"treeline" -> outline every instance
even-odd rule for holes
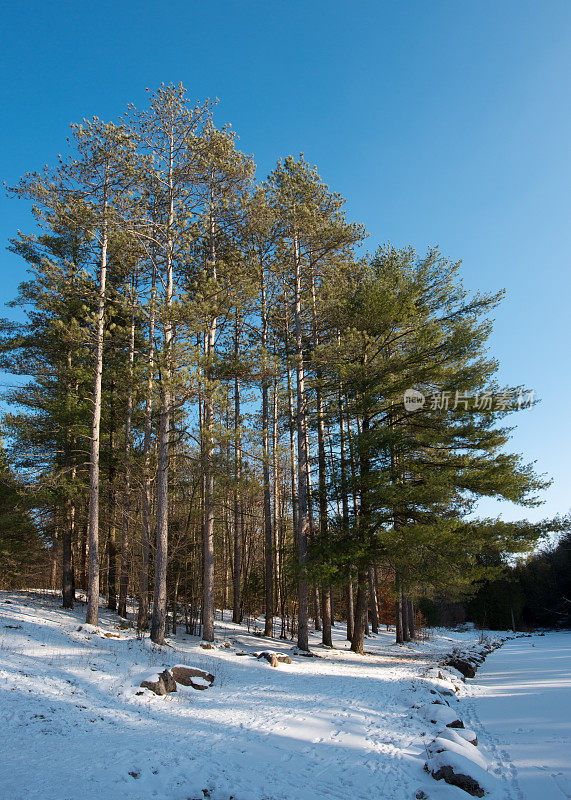
[[[502,419],[518,406],[524,387],[498,387],[495,360],[488,355],[489,316],[501,295],[466,292],[458,268],[434,249],[424,255],[383,245],[371,256],[358,256],[366,231],[345,218],[344,202],[302,157],[281,160],[265,181],[256,183],[252,159],[239,151],[232,130],[214,126],[212,103],[190,105],[182,87],[162,86],[142,112],[132,107],[117,124],[92,120],[72,127],[70,153],[53,168],[25,176],[12,193],[32,201],[37,230],[11,240],[11,250],[25,261],[30,272],[12,305],[25,313],[26,323],[5,322],[1,345],[1,368],[23,378],[4,398],[13,406],[2,426],[33,526],[52,555],[51,581],[61,581],[64,607],[72,607],[77,587],[87,590],[87,622],[97,625],[100,594],[124,617],[133,597],[137,625],[159,644],[165,639],[168,609],[183,608],[188,629],[213,640],[215,607],[232,608],[236,623],[246,614],[265,614],[265,634],[296,635],[299,648],[307,651],[310,618],[328,646],[335,618],[346,618],[353,651],[362,652],[365,631],[382,617],[395,620],[398,641],[414,636],[415,600],[432,592],[460,596],[491,573],[507,553],[529,550],[542,533],[564,523],[512,524],[474,518],[474,504],[484,495],[533,506],[544,483],[518,456],[504,452],[510,434]],[[409,388],[416,388],[417,406],[411,410],[402,400]]]
[[[501,572],[491,581],[486,581],[478,590],[468,607],[471,616],[480,625],[496,629],[562,628],[571,628],[571,535],[567,532],[554,544],[537,552],[516,564],[504,565]]]

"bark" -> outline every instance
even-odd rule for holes
[[[169,474],[170,434],[172,396],[170,383],[172,368],[171,364],[173,331],[170,316],[173,292],[173,235],[174,213],[173,177],[174,146],[173,135],[171,131],[167,177],[168,187],[168,210],[166,236],[166,274],[164,304],[165,312],[162,375],[161,383],[158,448],[157,491],[157,517],[155,577],[150,639],[157,644],[163,644],[165,635],[167,606],[168,522],[169,500],[168,482]]]
[[[235,468],[234,505],[233,523],[234,543],[233,599],[233,622],[239,624],[242,620],[242,610],[241,587],[243,565],[242,564],[242,538],[243,534],[241,520],[239,493],[238,487],[241,477],[241,407],[240,386],[238,377],[236,374],[234,386],[234,400],[235,404],[234,415]],[[235,341],[235,358],[237,360],[239,345],[237,325],[236,324]]]
[[[409,636],[410,640],[416,640],[416,635],[415,612],[414,604],[413,600],[408,600],[408,618]]]
[[[75,597],[74,585],[72,544],[75,531],[75,506],[72,500],[68,500],[66,504],[66,522],[62,539],[62,602],[63,608],[69,609],[73,608]]]
[[[364,650],[364,642],[367,618],[368,594],[367,572],[363,570],[358,572],[358,583],[353,630],[353,634],[351,642],[351,650],[356,653],[363,654]]]
[[[293,388],[292,371],[289,355],[289,331],[287,319],[286,320],[286,339],[285,343],[287,370],[288,408],[288,423],[290,438],[290,455],[292,510],[294,537],[297,548],[299,526],[298,513],[297,467],[297,460],[295,438],[295,431],[296,425],[294,415]]]
[[[402,595],[397,591],[397,598],[395,604],[395,631],[396,643],[399,644],[403,643],[404,639],[403,637],[402,610]]]
[[[368,571],[369,591],[369,596],[371,615],[371,626],[373,634],[378,634],[379,630],[378,614],[376,585],[373,566],[371,566]]]
[[[280,492],[278,462],[278,420],[277,415],[278,411],[277,404],[277,372],[274,368],[273,383],[272,424],[272,472],[273,494],[273,510],[274,558],[275,592],[274,594],[276,611],[281,608],[281,548],[279,539],[280,537]],[[274,360],[276,355],[274,341]]]
[[[142,534],[141,559],[139,585],[139,602],[137,626],[139,630],[148,630],[149,557],[151,536],[151,476],[150,472],[152,428],[154,361],[155,313],[156,291],[156,270],[153,262],[151,297],[149,313],[148,352],[147,361],[147,377],[143,448],[143,468],[141,505],[142,517]]]
[[[268,318],[266,300],[264,268],[261,264],[260,269],[261,295],[262,347],[262,450],[263,472],[264,516],[264,546],[265,568],[265,619],[264,636],[272,636],[273,632],[274,600],[273,573],[273,544],[270,475],[269,434],[269,389],[267,356]]]
[[[107,551],[107,590],[108,600],[107,607],[114,612],[117,608],[117,556],[116,533],[116,484],[115,441],[115,396],[116,392],[114,381],[111,385],[109,447],[108,502],[108,524]]]
[[[125,426],[124,463],[125,472],[123,506],[122,523],[120,588],[118,614],[125,619],[127,615],[127,594],[129,579],[129,539],[131,476],[131,432],[133,401],[133,374],[135,335],[135,281],[133,277],[132,288],[132,303],[130,323],[129,349],[128,354],[128,376],[127,405]]]
[[[347,615],[347,632],[346,637],[348,641],[351,641],[353,636],[354,614],[354,605],[353,584],[351,579],[349,576],[349,581],[347,585],[346,593]]]
[[[75,598],[73,559],[72,549],[75,536],[75,505],[71,497],[73,493],[76,469],[72,463],[73,459],[72,452],[73,440],[68,428],[71,422],[71,382],[72,356],[68,352],[67,365],[68,369],[67,406],[68,421],[65,437],[65,466],[70,480],[69,497],[66,503],[66,519],[62,539],[62,604],[64,608],[73,609]]]
[[[54,591],[56,589],[57,581],[57,567],[59,559],[60,542],[58,525],[55,524],[51,550],[50,588]]]
[[[409,628],[408,615],[408,602],[406,596],[403,591],[401,598],[401,605],[402,627],[402,637],[405,642],[410,640]]]
[[[96,321],[96,351],[92,417],[91,424],[91,440],[89,482],[89,527],[88,531],[89,549],[89,572],[86,623],[94,625],[98,625],[99,599],[99,476],[100,442],[101,401],[102,385],[104,330],[104,322],[106,295],[107,251],[108,241],[107,218],[107,197],[108,187],[106,182],[104,189],[102,231],[99,271],[99,286]]]
[[[338,396],[339,418],[340,446],[340,486],[343,529],[344,534],[348,536],[350,524],[349,515],[349,504],[347,476],[346,436],[345,431],[343,391],[341,386]],[[347,639],[351,642],[353,633],[354,613],[354,604],[353,587],[351,573],[351,568],[348,569],[348,580],[346,592],[347,616]]]
[[[204,641],[214,641],[214,476],[213,470],[214,452],[213,430],[214,426],[214,409],[212,359],[214,354],[217,320],[216,316],[212,316],[206,340],[206,364],[204,393],[205,397],[204,408],[204,495],[203,564],[202,621],[203,626],[202,637]],[[216,257],[214,233],[213,198],[211,193],[210,226],[210,278],[216,281]]]
[[[298,582],[298,635],[297,642],[299,649],[305,651],[309,650],[308,631],[308,584],[306,572],[307,562],[309,521],[308,511],[309,489],[308,485],[309,463],[307,446],[305,377],[304,372],[301,312],[301,268],[297,234],[294,234],[295,303],[294,317],[295,327],[297,395],[297,442],[298,464],[298,563],[300,572]]]

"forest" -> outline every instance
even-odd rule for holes
[[[493,314],[503,294],[467,291],[462,282],[461,265],[434,248],[424,253],[386,243],[369,252],[365,227],[347,219],[344,201],[303,157],[285,156],[264,180],[257,178],[253,157],[240,152],[233,128],[214,124],[215,103],[190,100],[182,86],[163,85],[150,93],[144,110],[130,106],[116,123],[95,118],[72,126],[70,140],[54,165],[26,175],[8,193],[31,204],[30,229],[11,238],[10,249],[27,272],[12,306],[16,320],[2,320],[0,368],[12,377],[3,399],[10,406],[1,423],[0,584],[3,588],[42,587],[61,590],[64,608],[72,608],[80,590],[86,598],[86,621],[97,626],[100,600],[160,645],[177,625],[211,643],[216,613],[228,609],[234,622],[263,617],[263,636],[295,639],[300,652],[307,651],[310,625],[329,647],[336,620],[345,620],[352,651],[362,654],[367,633],[394,624],[397,643],[414,638],[423,621],[422,602],[437,599],[472,602],[477,617],[482,588],[504,579],[510,558],[531,553],[543,536],[568,530],[568,519],[510,522],[478,515],[481,498],[508,500],[525,508],[537,506],[549,481],[509,447],[513,414],[528,413],[535,402],[527,386],[502,386],[489,344]]]

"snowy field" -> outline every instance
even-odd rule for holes
[[[479,638],[477,632],[432,631],[428,642],[394,646],[392,631],[366,640],[366,656],[350,654],[341,626],[334,633],[335,650],[323,649],[316,638],[312,646],[319,659],[296,656],[292,642],[262,639],[229,622],[217,622],[216,648],[205,651],[197,638],[180,633],[167,647],[157,648],[130,629],[120,629],[117,616],[102,610],[100,629],[85,627],[83,605],[71,612],[60,609],[58,599],[34,594],[0,592],[0,714],[3,740],[0,767],[0,799],[5,800],[199,800],[361,800],[406,800],[421,797],[439,800],[470,797],[463,790],[434,780],[424,771],[425,745],[439,732],[421,710],[433,700],[438,680],[425,673],[456,645],[469,646]],[[449,701],[478,733],[498,781],[494,799],[528,800],[519,762],[532,756],[503,742],[510,739],[506,716],[517,716],[522,738],[541,724],[539,747],[556,740],[558,751],[569,742],[569,725],[558,708],[557,688],[569,692],[569,636],[520,638],[492,654],[472,684],[461,684],[458,695]],[[138,687],[143,679],[177,663],[194,666],[215,674],[214,685],[205,692],[179,686],[177,692],[161,698]],[[541,800],[570,796],[560,767],[548,766],[551,790],[542,792]],[[551,650],[553,662],[561,657],[559,673],[526,676],[524,669],[541,669],[540,650]],[[293,662],[274,668],[252,654],[267,647],[292,656]],[[541,699],[543,717],[532,720],[530,705],[541,681],[546,683]],[[522,664],[514,699],[507,669]],[[503,695],[499,702],[514,704],[496,712],[490,694]],[[531,679],[535,685],[525,690],[525,681]]]
[[[489,657],[469,686],[469,698],[464,704],[463,719],[481,732],[480,745],[490,754],[493,764],[512,786],[514,798],[529,800],[571,800],[571,632],[558,632],[509,642]]]

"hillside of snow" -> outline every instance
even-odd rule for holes
[[[393,631],[366,639],[366,656],[350,653],[343,628],[335,627],[335,650],[323,649],[316,638],[311,647],[319,657],[309,658],[296,655],[293,642],[263,639],[232,623],[217,621],[215,648],[204,650],[197,638],[180,633],[161,649],[119,625],[117,616],[102,609],[100,628],[85,626],[83,604],[64,612],[56,597],[34,593],[0,592],[0,707],[4,756],[0,762],[0,797],[10,800],[190,800],[316,800],[391,799],[423,797],[440,800],[469,797],[464,791],[431,778],[423,769],[427,756],[425,745],[439,732],[420,710],[434,701],[436,680],[432,667],[457,645],[470,646],[479,637],[479,632],[432,631],[428,642],[395,646]],[[176,664],[197,667],[215,675],[214,685],[203,692],[179,685],[177,692],[161,697],[139,687],[142,680]],[[253,653],[269,647],[274,651],[292,656],[292,663],[272,667]],[[468,688],[463,683],[449,705],[460,708]],[[510,797],[508,776],[498,783],[497,797]]]

